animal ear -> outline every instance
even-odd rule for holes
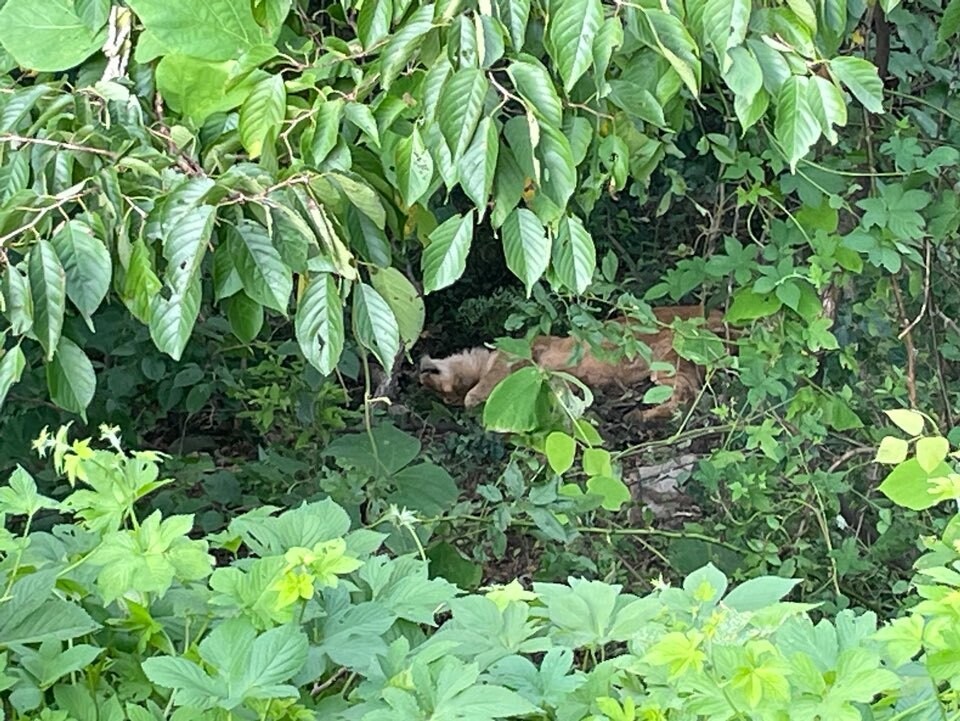
[[[420,372],[439,372],[437,366],[434,360],[426,355],[421,357],[419,364],[419,368]]]

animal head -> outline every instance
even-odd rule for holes
[[[475,353],[465,352],[442,359],[434,359],[424,355],[420,360],[419,369],[420,384],[440,396],[445,404],[462,406],[467,394],[479,379],[481,374],[478,363],[481,359],[474,357]]]

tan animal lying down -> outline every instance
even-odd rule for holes
[[[673,387],[672,397],[662,404],[648,409],[638,409],[626,415],[626,420],[633,422],[669,418],[678,406],[691,402],[699,391],[702,381],[701,368],[678,356],[673,346],[673,329],[662,328],[655,332],[636,336],[650,347],[652,360],[670,363],[677,369],[675,373],[651,371],[646,361],[638,356],[615,363],[603,361],[595,357],[585,344],[580,361],[574,364],[570,362],[578,342],[572,337],[542,336],[535,338],[532,345],[532,358],[535,363],[546,370],[567,372],[580,380],[591,389],[627,388],[651,382]],[[506,356],[500,352],[481,347],[463,351],[443,359],[433,359],[425,355],[420,362],[420,383],[440,395],[446,404],[473,407],[485,401],[498,383],[527,361]],[[677,319],[704,318],[704,308],[700,306],[672,306],[653,309],[656,319],[666,326]],[[706,319],[706,328],[720,334],[725,328],[720,311],[712,311]]]

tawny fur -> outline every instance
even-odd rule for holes
[[[570,337],[542,336],[535,338],[532,344],[532,358],[537,365],[549,371],[563,371],[572,375],[594,390],[632,387],[650,382],[674,388],[671,397],[664,403],[648,409],[637,409],[625,417],[630,422],[669,418],[678,407],[690,403],[696,396],[702,384],[702,368],[678,356],[673,347],[673,331],[669,328],[661,328],[653,333],[636,335],[639,339],[650,347],[652,360],[670,363],[676,370],[675,374],[652,372],[646,361],[640,357],[613,363],[598,359],[585,344],[579,362],[571,363],[578,341]],[[508,357],[500,352],[480,347],[466,350],[443,359],[434,359],[424,356],[420,362],[420,383],[440,395],[446,404],[473,407],[485,401],[497,384],[527,361]],[[658,322],[667,325],[677,319],[705,318],[702,306],[672,306],[653,309]],[[722,313],[713,310],[706,318],[706,327],[713,332],[724,332]]]

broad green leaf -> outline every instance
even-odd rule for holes
[[[602,79],[607,77],[610,62],[614,52],[622,47],[624,40],[624,29],[620,14],[605,18],[594,39],[593,54],[593,72],[595,78]]]
[[[278,74],[269,76],[257,84],[241,107],[239,123],[239,131],[241,142],[252,160],[261,155],[265,143],[274,142],[278,134],[286,109],[286,92],[282,76]]]
[[[853,94],[866,109],[873,113],[879,114],[883,113],[883,84],[878,74],[877,67],[863,58],[848,56],[835,57],[829,61],[829,67],[834,76]]]
[[[428,294],[449,286],[463,275],[473,235],[475,221],[473,209],[463,216],[453,216],[437,227],[429,236],[429,242],[421,256],[421,270],[423,277],[424,293]]]
[[[763,71],[754,53],[746,46],[740,46],[729,49],[728,54],[730,61],[729,66],[723,75],[724,81],[742,103],[750,105],[763,87]]]
[[[172,220],[164,230],[163,257],[168,262],[163,278],[174,290],[183,291],[199,279],[200,267],[205,256],[212,233],[215,219],[215,207],[208,205],[200,205],[195,207],[188,207],[183,213]]]
[[[228,239],[232,256],[245,291],[249,297],[262,305],[278,311],[286,316],[293,283],[290,271],[283,262],[266,229],[254,221],[243,220],[235,229],[228,229]]]
[[[332,171],[324,174],[324,177],[338,187],[346,200],[374,223],[381,230],[386,226],[386,212],[380,197],[374,189],[359,177],[344,173]]]
[[[612,464],[612,456],[608,450],[601,448],[588,448],[583,451],[582,463],[584,472],[588,475],[612,475],[613,471]]]
[[[75,67],[101,48],[107,35],[104,23],[95,28],[89,28],[78,15],[72,0],[44,0],[40,3],[29,0],[8,0],[0,10],[0,44],[16,61],[21,67],[37,71],[55,72]]]
[[[218,301],[233,295],[243,289],[243,284],[236,267],[229,242],[220,242],[214,250],[212,275],[214,288],[214,298]]]
[[[179,361],[197,320],[202,296],[202,287],[199,278],[194,278],[184,290],[171,289],[166,299],[163,294],[157,294],[153,299],[150,314],[150,327],[151,337],[158,349]]]
[[[747,47],[752,51],[762,69],[764,87],[769,94],[775,97],[779,92],[783,84],[792,74],[790,66],[782,53],[756,38],[749,38],[746,42]]]
[[[307,361],[324,375],[328,375],[333,372],[339,362],[342,353],[344,342],[343,307],[333,275],[324,273],[312,278],[298,305],[295,321],[296,337]]]
[[[453,157],[457,163],[471,142],[483,112],[483,106],[490,85],[484,72],[477,68],[465,68],[454,72],[448,77],[440,93],[438,111],[438,121],[441,132]]]
[[[943,42],[953,37],[960,29],[960,0],[949,0],[949,1],[940,19],[937,33],[938,41]]]
[[[824,42],[827,57],[835,56],[845,37],[848,15],[848,0],[823,0],[821,8],[821,21],[819,25],[820,35]]]
[[[919,436],[923,431],[926,423],[923,414],[913,410],[907,409],[895,409],[883,411],[895,425],[906,433],[911,436]]]
[[[391,481],[396,487],[396,491],[388,495],[389,502],[417,511],[428,517],[437,516],[450,511],[456,502],[459,495],[459,490],[455,481],[446,470],[430,462],[424,462],[407,466],[391,476]]]
[[[0,409],[2,409],[4,402],[11,387],[20,381],[23,371],[26,367],[26,359],[21,347],[18,345],[9,349],[0,359]]]
[[[411,135],[400,140],[397,144],[395,150],[395,157],[398,187],[404,202],[408,207],[413,205],[421,199],[430,187],[434,172],[434,163],[431,155],[424,144],[418,129],[415,125]]]
[[[393,14],[393,2],[389,0],[363,0],[357,19],[357,33],[364,49],[368,51],[388,35]]]
[[[596,265],[596,252],[593,239],[577,216],[567,215],[562,220],[553,247],[553,266],[559,280],[570,290],[578,294],[584,293],[592,281]]]
[[[549,263],[551,246],[550,242],[541,223],[533,212],[520,208],[513,211],[506,219],[501,230],[507,266],[516,276],[524,282],[527,296],[531,294],[533,285],[537,282],[546,270]]]
[[[892,436],[885,436],[880,443],[874,461],[878,463],[895,465],[903,462],[906,458],[909,450],[909,446],[906,440]]]
[[[531,0],[497,0],[498,15],[508,32],[514,50],[518,52],[522,49],[525,40],[531,6]]]
[[[433,20],[435,8],[434,3],[420,6],[390,39],[382,52],[380,62],[381,84],[388,90],[403,68],[413,56],[423,41],[423,36],[430,31],[433,26]]]
[[[563,108],[552,79],[548,71],[537,59],[530,56],[524,56],[519,60],[515,61],[509,66],[508,71],[521,98],[527,101],[529,108],[541,121],[558,129],[563,125]]]
[[[847,120],[847,107],[840,88],[831,81],[816,75],[812,75],[808,87],[808,102],[813,113],[819,122],[824,136],[832,143],[837,143],[838,137],[833,126],[845,127]]]
[[[787,0],[787,6],[792,10],[794,14],[803,24],[812,35],[816,35],[818,28],[818,22],[815,8],[810,4],[809,0]]]
[[[741,45],[745,40],[752,7],[750,0],[706,0],[703,10],[702,23],[708,44],[712,47],[722,74],[727,73],[733,60],[727,52]]]
[[[423,300],[411,282],[396,268],[391,267],[371,272],[371,283],[391,308],[396,319],[400,337],[408,352],[419,339],[425,322],[425,308]]]
[[[309,157],[312,164],[319,167],[335,148],[340,137],[340,124],[344,111],[344,100],[339,98],[324,100],[319,100],[313,128],[313,136],[309,152]]]
[[[379,129],[370,107],[362,103],[356,102],[350,102],[345,105],[344,110],[344,117],[368,136],[375,146],[380,146],[380,138]],[[380,4],[389,7],[390,3],[380,1]]]
[[[59,258],[65,273],[67,295],[92,330],[93,326],[91,318],[102,302],[108,292],[112,275],[112,262],[109,252],[103,242],[93,236],[92,229],[80,221],[75,220],[68,222],[50,241]]]
[[[483,425],[487,430],[504,433],[523,432],[532,431],[538,427],[540,420],[538,412],[540,405],[539,398],[544,385],[544,380],[539,368],[528,366],[516,371],[499,383],[493,390],[487,400],[483,412]]]
[[[950,449],[949,443],[946,438],[939,436],[933,436],[931,437],[924,437],[917,440],[915,450],[916,458],[919,464],[924,471],[931,472],[945,461]]]
[[[752,101],[748,103],[744,100],[744,96],[736,96],[734,101],[735,111],[742,128],[741,136],[743,136],[749,128],[756,124],[766,113],[769,106],[770,98],[766,90],[761,89],[754,97]]]
[[[96,377],[92,364],[82,349],[67,337],[61,336],[53,360],[46,365],[47,384],[51,399],[59,407],[78,414],[86,421],[86,409],[92,400],[96,389]]]
[[[2,296],[0,296],[0,302],[5,303],[4,313],[10,324],[10,331],[16,335],[22,335],[28,332],[33,324],[33,301],[30,289],[28,269],[22,264],[18,267],[8,265],[2,277]]]
[[[652,9],[643,9],[642,16],[645,23],[641,26],[645,31],[644,36],[649,45],[661,53],[667,60],[694,96],[698,96],[701,82],[701,63],[697,53],[696,45],[681,21],[673,15],[662,10]]]
[[[151,317],[153,300],[164,286],[154,271],[153,260],[153,252],[142,238],[134,242],[129,262],[123,281],[123,286],[120,294],[123,301],[134,317],[142,323],[149,324]]]
[[[237,61],[215,62],[182,55],[167,55],[161,59],[156,69],[156,83],[168,106],[184,115],[199,126],[212,114],[237,108],[248,98],[253,88],[260,82],[271,77],[264,72],[258,70],[248,74],[239,81],[234,77],[243,70]]]
[[[397,321],[389,305],[374,288],[361,282],[355,287],[353,299],[353,318],[355,333],[358,341],[373,353],[387,373],[391,372],[396,357],[400,349],[399,330]]]
[[[762,576],[742,583],[729,592],[723,600],[725,606],[741,613],[759,610],[779,602],[799,583],[799,579],[794,579],[771,576]]]
[[[569,141],[561,131],[550,126],[542,126],[540,130],[540,141],[537,151],[542,163],[542,192],[560,209],[566,207],[577,186],[577,174]],[[535,206],[535,210],[540,214],[540,209]]]
[[[9,647],[18,644],[32,644],[52,640],[69,640],[92,632],[101,627],[79,605],[53,596],[56,571],[40,571],[23,576],[15,582],[7,595],[7,601],[0,606],[0,646]]]
[[[460,161],[460,184],[466,194],[480,211],[482,219],[492,190],[499,151],[499,136],[495,122],[490,117],[484,117],[480,122],[473,139]]]
[[[808,77],[792,76],[784,82],[777,99],[776,118],[774,132],[787,157],[791,170],[794,170],[797,164],[809,151],[820,137],[821,131],[820,124],[810,107],[808,100]]]
[[[61,335],[64,320],[66,296],[66,276],[60,261],[51,243],[42,239],[36,242],[30,250],[27,263],[30,289],[33,309],[33,329],[44,351],[44,359],[49,362],[54,357]]]
[[[545,442],[545,452],[549,465],[554,472],[561,475],[567,472],[573,465],[576,449],[576,442],[571,436],[563,432],[555,431],[548,436]]]
[[[589,493],[602,496],[601,506],[606,510],[614,512],[619,511],[631,498],[629,489],[621,480],[608,475],[597,475],[590,477],[587,481],[586,486]]]
[[[259,334],[262,328],[264,319],[263,305],[251,299],[244,292],[240,292],[227,299],[227,317],[234,335],[243,343],[251,343]]]
[[[747,288],[742,288],[734,294],[733,301],[724,319],[731,323],[741,323],[769,316],[780,310],[783,302],[772,293],[759,294]]]
[[[920,511],[934,506],[950,497],[949,492],[945,493],[936,491],[931,479],[948,477],[953,471],[946,463],[942,463],[929,472],[924,470],[917,459],[911,458],[896,466],[879,486],[879,490],[896,504],[915,511]]]
[[[580,78],[590,67],[593,62],[593,46],[594,40],[603,20],[603,10],[600,0],[554,0],[550,4],[550,16],[547,29],[547,49],[555,63],[564,84],[564,89],[568,94]]]
[[[642,403],[650,405],[661,405],[671,398],[673,394],[673,387],[665,385],[655,385],[646,390],[642,398]]]

